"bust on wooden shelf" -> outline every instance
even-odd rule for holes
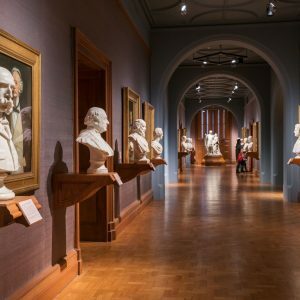
[[[154,138],[152,142],[151,143],[151,147],[153,151],[153,158],[156,159],[161,159],[161,155],[163,151],[163,147],[160,143],[160,141],[163,137],[163,130],[160,128],[155,128],[154,133]]]
[[[294,134],[297,139],[294,145],[293,149],[293,153],[297,155],[296,156],[288,161],[288,164],[295,164],[300,165],[300,125],[299,123],[295,125]]]
[[[91,107],[88,111],[86,116],[84,120],[84,124],[88,127],[81,131],[76,141],[88,147],[90,152],[90,165],[87,171],[88,174],[98,174],[107,173],[108,171],[105,165],[106,159],[114,154],[113,150],[107,142],[102,138],[101,133],[105,132],[109,123],[106,113],[103,109],[96,107]]]
[[[147,141],[145,138],[146,126],[146,122],[142,119],[136,119],[133,124],[132,128],[131,133],[128,138],[129,138],[129,149],[130,153],[129,157],[131,158],[131,162],[134,162],[140,164],[146,164],[150,162],[147,158],[147,153],[149,153],[149,146]]]

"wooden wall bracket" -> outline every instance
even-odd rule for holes
[[[300,158],[294,157],[296,158],[293,158],[289,159],[288,163],[286,164],[294,164],[300,166]]]
[[[0,201],[0,227],[2,227],[11,223],[17,219],[18,218],[22,217],[22,212],[19,208],[18,204],[19,202],[31,199],[38,210],[42,207],[40,203],[38,201],[35,196],[17,196],[14,199],[10,200]]]
[[[189,153],[190,152],[178,152],[178,159],[180,159],[187,156]]]
[[[65,208],[86,200],[92,196],[97,192],[103,187],[112,184],[123,185],[118,174],[114,172],[108,172],[110,173],[96,174],[85,174],[71,173],[55,174],[53,177],[53,185],[54,193],[53,202],[54,200],[53,207],[56,208]]]
[[[115,170],[119,175],[123,183],[127,182],[133,179],[139,175],[143,175],[155,170],[155,166],[151,163],[142,164],[132,163],[119,163],[115,164]]]
[[[251,158],[256,158],[254,159],[259,160],[259,156],[258,152],[247,152],[247,156],[249,156]]]
[[[151,158],[151,162],[154,166],[155,167],[159,166],[160,165],[167,165],[167,162],[163,159],[162,158],[158,159],[153,158],[152,160]]]

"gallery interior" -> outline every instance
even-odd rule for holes
[[[298,229],[300,224],[300,99],[300,2],[296,0],[109,0],[71,1],[67,0],[1,1],[0,39],[0,299],[292,299],[298,299],[300,292],[300,238]]]

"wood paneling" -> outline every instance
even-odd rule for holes
[[[67,285],[77,276],[78,269],[77,262],[77,256],[76,252],[72,249],[67,256],[60,261],[60,263],[53,266],[49,268],[36,277],[34,278],[23,287],[17,290],[9,299],[14,300],[20,299],[27,300],[37,299],[42,300],[48,300],[52,299]]]
[[[111,62],[101,51],[80,32],[76,29],[75,34],[75,84],[74,117],[74,131],[76,137],[84,127],[83,120],[89,108],[94,106],[103,108],[106,112],[110,124],[107,131],[102,136],[112,147],[112,111]],[[80,235],[81,240],[104,241],[112,241],[115,237],[114,225],[113,192],[113,188],[109,186],[102,189],[93,197],[81,204],[79,213],[79,205],[76,206],[77,230],[77,240]],[[75,142],[74,147],[75,154],[74,158],[75,172],[86,172],[89,165],[89,153],[88,148]],[[106,163],[109,171],[113,171],[113,159],[109,158]],[[80,248],[78,241],[76,241],[77,248]]]

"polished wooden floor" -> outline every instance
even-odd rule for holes
[[[272,191],[268,185],[260,185],[257,178],[249,174],[236,175],[233,167],[195,167],[181,176],[179,184],[168,185],[166,202],[153,202],[131,223],[119,237],[117,241],[110,244],[92,243],[82,244],[84,264],[84,274],[75,279],[56,299],[134,299],[138,300],[157,299],[266,299],[300,299],[300,205],[284,203],[282,199],[282,193]]]

